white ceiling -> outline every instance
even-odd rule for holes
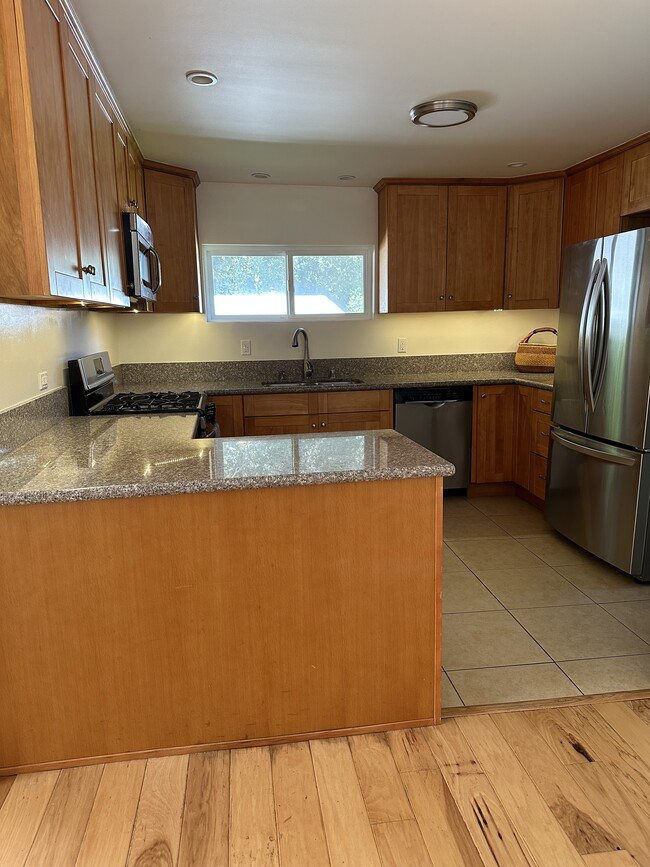
[[[203,180],[249,182],[251,171],[269,171],[272,183],[339,184],[337,174],[356,174],[358,185],[373,185],[381,176],[499,176],[560,169],[650,129],[650,0],[454,0],[445,4],[422,0],[186,0],[73,0],[83,25],[146,157],[197,168]],[[415,103],[443,96],[465,96],[479,104],[478,116],[466,126],[437,130],[415,127],[407,113]],[[185,82],[185,71],[205,68],[219,75],[219,85],[201,89]],[[505,164],[523,159],[526,169],[511,170]]]

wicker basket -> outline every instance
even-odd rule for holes
[[[551,332],[557,336],[557,329],[550,327],[543,327],[532,330],[519,344],[515,357],[515,367],[522,372],[550,373],[555,371],[556,351],[556,345],[538,344],[532,344],[528,342],[533,335],[543,332]]]

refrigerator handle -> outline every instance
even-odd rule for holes
[[[594,319],[598,305],[601,301],[604,282],[607,269],[607,262],[604,258],[599,264],[598,273],[586,305],[586,314],[584,324],[583,364],[586,371],[586,396],[589,407],[592,412],[595,408],[596,392],[595,384],[596,380],[593,360],[594,356],[593,336],[594,328]],[[598,346],[595,352],[598,356]]]
[[[589,399],[587,387],[587,378],[588,360],[586,354],[586,334],[588,319],[588,313],[595,286],[601,266],[601,260],[597,259],[594,263],[585,294],[579,327],[578,338],[578,361],[580,380],[582,388],[585,405],[589,405]]]
[[[607,359],[607,355],[611,298],[608,260],[604,257],[598,302],[600,309],[598,320],[597,341],[595,353],[594,376],[594,404],[597,402],[604,376]]]
[[[636,462],[634,458],[632,458],[618,454],[614,454],[583,445],[565,437],[555,429],[551,429],[551,438],[571,450],[602,461],[628,466],[634,466]]]

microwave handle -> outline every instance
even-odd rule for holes
[[[150,291],[155,295],[161,287],[162,281],[161,265],[159,256],[156,250],[152,246],[147,252],[150,254],[152,254],[156,261],[157,273],[157,277],[156,286]]]

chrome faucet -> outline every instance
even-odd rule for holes
[[[309,340],[306,330],[302,328],[299,328],[294,332],[291,344],[292,348],[298,348],[299,345],[298,338],[301,333],[304,340],[303,375],[303,380],[305,381],[311,378],[313,374],[313,367],[309,353]]]

